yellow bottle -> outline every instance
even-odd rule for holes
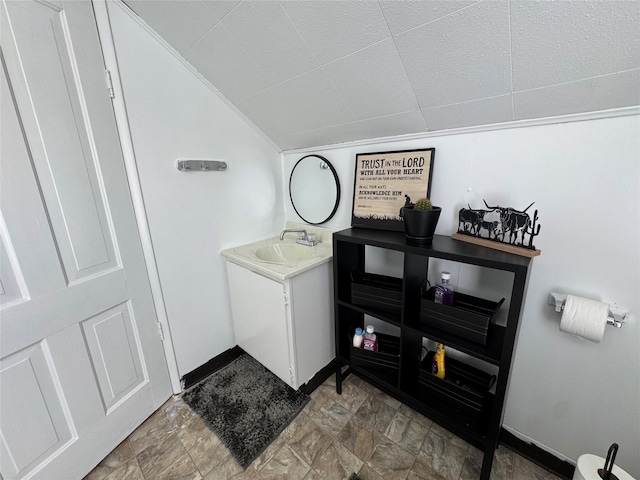
[[[437,347],[437,351],[433,357],[432,366],[432,373],[439,378],[444,379],[445,377],[445,349],[444,344],[438,343]]]

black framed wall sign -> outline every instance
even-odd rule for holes
[[[401,231],[405,228],[401,215],[403,206],[416,200],[430,195],[435,148],[424,149],[360,154],[356,154],[356,159],[352,219],[352,227],[358,227]]]

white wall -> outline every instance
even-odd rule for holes
[[[616,118],[473,133],[327,149],[313,152],[325,156],[336,168],[340,178],[343,196],[338,212],[327,226],[350,227],[356,153],[387,151],[426,147],[436,147],[431,198],[444,209],[436,233],[448,235],[457,230],[457,211],[469,202],[479,208],[483,198],[491,204],[524,208],[534,200],[539,213],[540,233],[534,243],[543,253],[534,259],[506,405],[504,425],[515,434],[574,462],[583,452],[605,456],[610,443],[619,442],[620,448],[616,462],[636,478],[640,478],[640,240],[640,116]],[[559,316],[547,303],[547,294],[553,290],[575,294],[625,306],[633,311],[633,317],[620,330],[608,326],[603,341],[596,344],[559,332]],[[295,152],[284,155],[285,179],[296,161],[308,152]],[[285,218],[292,221],[299,220],[287,197],[285,204]]]
[[[274,235],[279,232],[283,224],[282,170],[279,151],[252,128],[159,41],[118,4],[108,1],[110,16],[139,176],[180,376],[184,375],[235,344],[224,261],[219,251],[230,246]],[[181,173],[174,167],[178,158],[225,160],[231,168],[225,172],[203,172]]]

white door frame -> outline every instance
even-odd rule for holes
[[[119,135],[135,213],[153,298],[159,324],[162,331],[163,344],[172,388],[174,394],[180,393],[182,389],[175,353],[158,270],[143,197],[134,151],[118,65],[117,58],[107,7],[106,0],[92,0],[105,64],[110,76],[113,92],[112,104],[114,108],[117,128]]]

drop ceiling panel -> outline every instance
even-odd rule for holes
[[[369,0],[359,1],[308,1],[282,2],[283,7],[318,61],[322,64],[335,60],[390,37],[390,33],[378,3]]]
[[[187,0],[175,1],[171,0],[161,1],[137,0],[127,0],[127,5],[170,44],[174,48],[181,54],[219,21],[200,0]]]
[[[640,68],[630,71],[582,80],[570,83],[521,92],[514,93],[514,100],[516,119],[536,118],[550,116],[601,110],[640,104]]]
[[[284,136],[279,139],[279,145],[286,150],[331,144],[340,143],[366,138],[359,124],[355,123],[343,125],[334,126],[313,130],[309,130]]]
[[[218,24],[189,49],[184,55],[185,59],[216,87],[225,97],[233,102],[252,95],[273,85],[273,81],[269,79],[254,60],[245,53],[230,33],[222,24]]]
[[[221,22],[233,36],[241,47],[260,67],[267,77],[275,83],[279,83],[306,72],[318,66],[317,62],[309,49],[279,3],[274,1],[243,1],[228,14]],[[238,76],[243,73],[237,72]]]
[[[327,126],[353,122],[354,118],[322,71],[318,68],[276,86],[237,103],[241,111],[266,133],[273,135],[274,141],[286,134],[307,130],[317,129]]]
[[[443,1],[405,0],[401,1],[393,0],[379,2],[391,32],[395,35],[431,22],[478,2],[476,1],[459,1],[457,0]]]
[[[424,132],[426,128],[423,118],[418,110],[388,116],[360,121],[352,123],[296,133],[284,136],[279,141],[279,145],[285,150],[324,145],[389,136]]]
[[[513,49],[513,74],[514,92],[572,81],[640,67],[640,1],[571,2],[555,1],[551,2],[511,2],[511,25]]]
[[[390,38],[365,49],[324,66],[324,70],[331,81],[357,119],[363,119],[382,116],[406,111],[418,109],[417,101],[406,74],[393,40]]]
[[[423,132],[427,130],[424,120],[419,110],[406,112],[388,116],[370,119],[359,122],[360,129],[363,135],[360,139],[381,137]]]
[[[202,0],[205,5],[217,19],[221,19],[229,13],[234,7],[240,3],[240,0]]]
[[[514,119],[513,115],[512,94],[500,96],[458,104],[430,108],[422,110],[427,126],[431,130],[438,130],[499,123],[510,121]]]
[[[493,97],[511,92],[509,30],[508,6],[506,1],[492,1],[477,4],[424,26],[409,31],[395,37],[397,46],[421,107],[423,108],[464,102],[481,98]]]

